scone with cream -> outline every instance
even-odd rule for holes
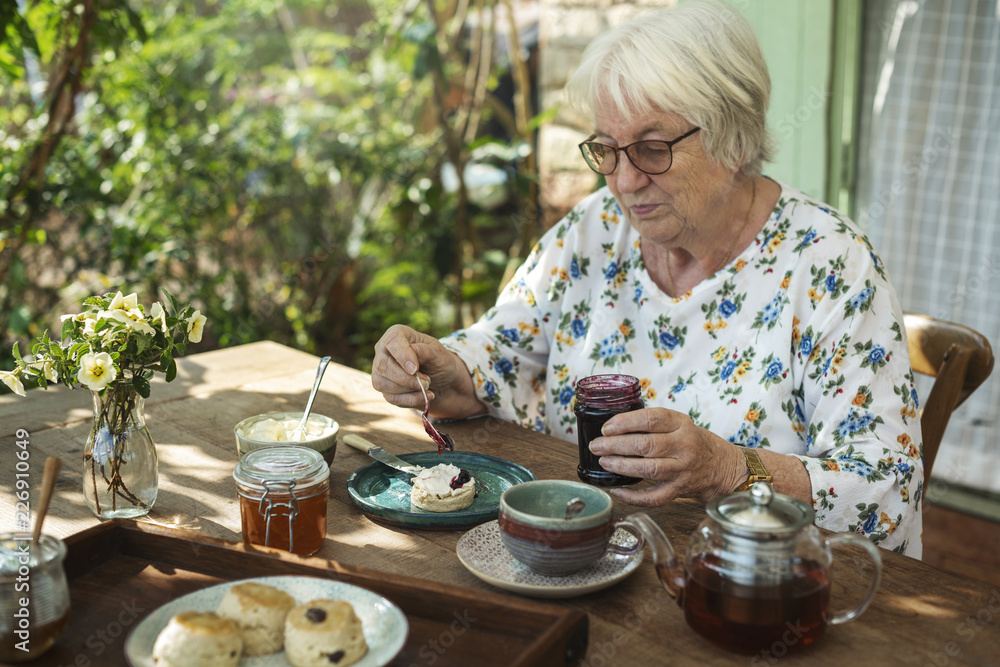
[[[463,509],[471,505],[476,495],[475,480],[468,472],[452,464],[440,464],[423,470],[412,480],[411,502],[413,506],[432,512],[449,512]]]
[[[335,665],[342,667],[352,664],[361,658],[367,651],[368,647],[364,637],[362,624],[351,605],[346,601],[321,599],[304,603],[293,608],[288,614],[285,621],[285,657],[293,667],[328,667]]]
[[[242,640],[237,626],[230,620],[211,612],[188,611],[173,616],[155,640],[152,655],[156,667],[235,667],[240,661],[242,649]]]
[[[232,620],[238,627],[243,639],[243,651],[245,655],[252,656],[266,655],[277,652],[283,647],[284,623],[288,611],[295,606],[295,600],[290,594],[271,586],[254,582],[244,582],[231,586],[223,598],[217,611],[220,616]]]

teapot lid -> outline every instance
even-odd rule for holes
[[[774,538],[789,537],[813,522],[814,516],[812,509],[803,502],[790,496],[776,493],[768,482],[756,482],[749,492],[741,492],[711,500],[707,507],[708,514],[717,521],[729,532],[749,537],[763,538],[770,537]]]

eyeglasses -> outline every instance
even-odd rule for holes
[[[672,146],[699,131],[701,127],[696,127],[672,141],[651,140],[639,141],[619,149],[602,143],[592,141],[596,134],[590,137],[579,145],[582,154],[589,167],[598,174],[609,175],[614,172],[618,164],[618,153],[623,151],[637,169],[649,175],[659,175],[669,170],[672,164]]]

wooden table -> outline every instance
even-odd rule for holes
[[[191,530],[208,537],[240,542],[240,518],[231,474],[238,459],[232,427],[243,418],[266,411],[302,409],[318,363],[316,357],[273,343],[263,342],[181,358],[174,383],[155,382],[147,407],[147,420],[159,453],[160,492],[154,509],[144,521]],[[829,628],[822,643],[802,653],[781,657],[782,664],[835,665],[854,664],[957,665],[996,665],[1000,659],[1000,591],[976,580],[950,574],[897,554],[885,552],[882,585],[870,609],[857,621]],[[776,664],[780,655],[737,656],[713,648],[688,629],[681,611],[660,587],[648,554],[637,572],[611,589],[550,603],[586,612],[590,619],[589,646],[582,664],[637,666],[668,664]],[[59,389],[0,398],[0,530],[14,530],[14,442],[19,428],[28,434],[34,504],[46,455],[62,457],[63,467],[46,524],[46,532],[64,538],[96,524],[81,495],[81,453],[92,415],[88,392]],[[345,483],[351,472],[371,462],[361,453],[341,443],[332,466],[328,539],[318,555],[343,564],[410,576],[433,582],[518,598],[481,581],[464,568],[454,552],[462,531],[419,531],[388,527],[365,518],[350,499]],[[331,364],[313,410],[339,420],[343,433],[355,432],[397,454],[432,449],[415,413],[390,406],[372,389],[367,374]],[[509,459],[528,467],[539,478],[575,479],[576,446],[488,418],[446,425],[460,448]],[[685,549],[688,537],[704,516],[703,507],[691,501],[678,501],[649,511],[678,549]],[[834,570],[833,605],[845,606],[866,587],[860,557]],[[626,515],[634,509],[617,502],[616,514]],[[104,664],[83,646],[81,652]],[[120,655],[119,645],[107,652]],[[95,618],[95,628],[107,622]]]

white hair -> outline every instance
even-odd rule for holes
[[[760,175],[763,162],[771,160],[773,148],[766,124],[771,84],[766,64],[754,29],[736,9],[715,0],[689,1],[675,7],[643,13],[597,37],[585,50],[581,64],[565,88],[571,101],[590,110],[612,109],[630,122],[639,117],[672,111],[703,130],[698,134],[709,156],[729,169],[739,169],[746,178]]]

